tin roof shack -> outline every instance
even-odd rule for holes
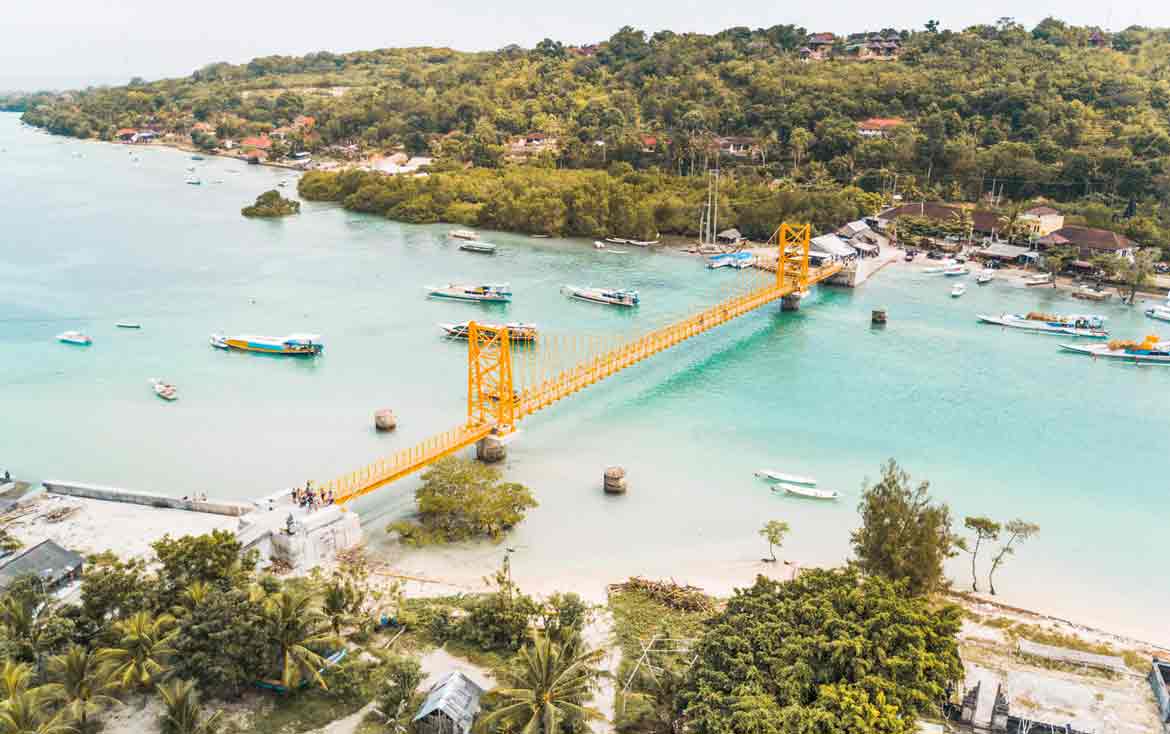
[[[1148,678],[1157,702],[1160,721],[1165,724],[1170,724],[1170,662],[1154,658]]]
[[[431,688],[424,703],[413,719],[418,734],[469,734],[476,716],[480,709],[480,699],[485,691],[459,671],[453,671],[442,678]]]
[[[18,578],[25,576],[35,576],[43,582],[45,591],[50,593],[59,590],[81,576],[83,565],[83,558],[80,554],[63,548],[51,540],[45,540],[10,558],[0,568],[0,590],[5,589]]]

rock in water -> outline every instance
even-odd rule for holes
[[[391,409],[381,409],[374,412],[374,420],[375,426],[378,431],[390,431],[395,429],[397,424],[395,415]]]
[[[603,486],[605,494],[622,494],[626,493],[627,489],[626,473],[623,467],[614,466],[606,469],[604,476]]]

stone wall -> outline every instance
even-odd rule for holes
[[[99,500],[129,503],[167,509],[175,509],[231,516],[240,516],[251,512],[256,508],[250,503],[216,500],[198,501],[182,499],[156,493],[136,491],[90,484],[54,480],[42,482],[49,493]]]

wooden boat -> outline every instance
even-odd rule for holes
[[[955,265],[945,268],[943,271],[944,276],[950,277],[954,277],[966,275],[970,273],[970,269],[964,265]]]
[[[818,483],[815,478],[789,474],[767,469],[763,469],[755,472],[755,476],[783,483],[814,486]]]
[[[59,342],[83,346],[88,346],[92,344],[92,338],[79,331],[71,330],[60,333],[56,338]]]
[[[1143,364],[1153,364],[1170,365],[1170,341],[1163,341],[1156,335],[1148,335],[1141,343],[1123,340],[1111,341],[1105,345],[1087,346],[1068,344],[1061,344],[1060,348],[1065,351],[1101,358]]]
[[[126,329],[141,329],[141,324],[136,322],[121,321],[116,323],[116,327]]]
[[[661,242],[659,240],[647,241],[631,240],[627,240],[626,243],[627,244],[638,247],[648,247],[659,244]]]
[[[1098,289],[1087,286],[1083,286],[1071,293],[1072,297],[1084,300],[1100,302],[1109,300],[1113,297],[1113,293],[1102,289]]]
[[[535,324],[528,323],[511,322],[503,325],[482,323],[480,326],[496,329],[507,328],[510,342],[534,343],[537,338],[537,328]],[[468,339],[470,322],[466,321],[458,323],[440,323],[439,327],[444,331],[447,337],[458,339]]]
[[[638,305],[640,300],[637,291],[628,289],[609,289],[589,287],[581,287],[566,285],[562,290],[569,297],[596,303],[626,307],[633,307]]]
[[[177,399],[177,388],[173,385],[154,378],[153,377],[150,381],[155,394],[159,397],[165,400],[170,401]]]
[[[1052,276],[1049,274],[1040,274],[1042,275],[1031,276],[1024,278],[1024,284],[1029,287],[1047,285],[1052,285]]]
[[[603,239],[605,243],[618,244],[631,244],[631,241],[627,239],[615,237],[607,237]]]
[[[493,284],[469,285],[452,283],[445,286],[425,286],[430,297],[469,301],[484,302],[506,303],[511,301],[512,293],[508,284]]]
[[[479,234],[470,230],[460,229],[449,231],[448,236],[452,238],[466,240],[479,240]]]
[[[951,293],[951,297],[955,298],[960,297],[965,294],[966,290],[966,284],[958,283],[952,288]]]
[[[1004,314],[997,316],[977,314],[979,322],[1034,332],[1092,338],[1107,338],[1109,333],[1104,327],[1104,317],[1093,315],[1057,315],[1038,312],[1030,312],[1026,315],[1018,314]]]
[[[289,356],[315,356],[323,352],[323,341],[319,334],[292,334],[280,337],[249,335],[227,336],[213,333],[210,338],[211,345],[217,348]]]
[[[788,494],[810,499],[825,500],[835,500],[839,498],[840,494],[833,490],[826,490],[781,483],[776,485],[773,489],[781,488]]]
[[[497,247],[493,243],[470,241],[464,241],[459,245],[459,249],[475,253],[488,254],[495,254]]]

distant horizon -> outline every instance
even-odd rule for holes
[[[491,51],[515,44],[529,49],[546,36],[570,45],[602,42],[626,24],[650,34],[663,30],[710,35],[734,27],[764,28],[787,24],[805,27],[808,31],[857,32],[887,28],[921,30],[929,19],[938,20],[942,29],[958,30],[1010,16],[1029,29],[1049,15],[1075,26],[1097,26],[1113,33],[1133,25],[1170,27],[1170,7],[1143,0],[1118,8],[1111,3],[1058,4],[1053,0],[1032,4],[1027,15],[1017,15],[1006,0],[974,7],[940,9],[922,0],[913,0],[895,9],[877,8],[852,0],[841,0],[833,6],[779,10],[758,0],[746,0],[731,6],[706,7],[694,2],[648,3],[633,7],[610,0],[598,0],[585,11],[555,11],[532,0],[508,0],[488,8],[461,0],[447,0],[411,9],[407,18],[396,8],[366,8],[354,0],[335,0],[327,13],[312,5],[313,21],[306,23],[297,12],[270,14],[264,8],[242,7],[224,0],[205,0],[198,16],[165,17],[149,0],[108,0],[120,13],[86,4],[64,9],[26,4],[11,10],[0,32],[0,93],[26,93],[124,85],[136,76],[148,80],[184,77],[212,62],[240,64],[269,55],[300,56],[319,51],[340,52],[426,46],[469,52]],[[281,9],[300,4],[293,0]]]

